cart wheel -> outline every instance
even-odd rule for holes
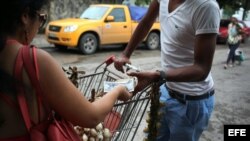
[[[98,43],[97,39],[95,35],[91,33],[87,33],[85,34],[80,38],[79,47],[79,48],[82,53],[87,55],[95,53],[98,47]]]

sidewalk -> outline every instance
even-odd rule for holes
[[[42,48],[53,47],[54,45],[47,42],[46,38],[44,34],[37,34],[31,43],[32,44],[40,48]]]

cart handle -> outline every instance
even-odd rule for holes
[[[115,57],[116,56],[112,55],[105,60],[106,66],[108,66],[114,62],[115,58]]]
[[[95,74],[99,68],[104,64],[106,64],[105,68],[106,68],[111,64],[114,62],[115,58],[114,54],[113,56],[112,54],[111,56],[106,59],[106,60],[96,67],[95,72],[94,70]]]

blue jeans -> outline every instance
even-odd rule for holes
[[[230,49],[227,59],[226,64],[230,64],[229,63],[231,60],[233,65],[235,61],[235,52],[238,47],[239,47],[240,43],[236,43],[238,44],[229,44],[229,49]]]
[[[175,99],[170,97],[166,88],[163,84],[160,88],[161,94],[160,101],[165,103],[165,106],[161,108],[161,113],[162,111],[163,115],[161,119],[161,125],[158,131],[158,134],[157,141],[198,141],[203,131],[207,128],[210,117],[214,107],[214,96],[212,96],[206,99],[194,101],[186,101],[186,105],[181,103]]]

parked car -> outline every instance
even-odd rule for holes
[[[125,45],[128,43],[133,33],[139,22],[138,21],[143,17],[147,10],[146,8],[140,7],[123,5],[101,4],[97,4],[95,5],[90,5],[83,13],[79,18],[70,18],[53,21],[49,22],[45,34],[48,42],[55,45],[58,49],[64,49],[69,47],[74,48],[78,48],[81,53],[86,54],[93,54],[104,45],[118,44]],[[151,50],[159,48],[160,44],[160,22],[156,20],[149,32],[148,36],[143,41],[147,46]]]
[[[225,43],[227,42],[228,34],[228,26],[230,22],[230,19],[222,19],[220,22],[219,34],[218,34],[217,38],[217,42],[220,43]],[[240,25],[243,31],[243,37],[242,42],[246,42],[245,41],[250,35],[250,27],[247,26],[244,21],[239,21],[239,25]]]

